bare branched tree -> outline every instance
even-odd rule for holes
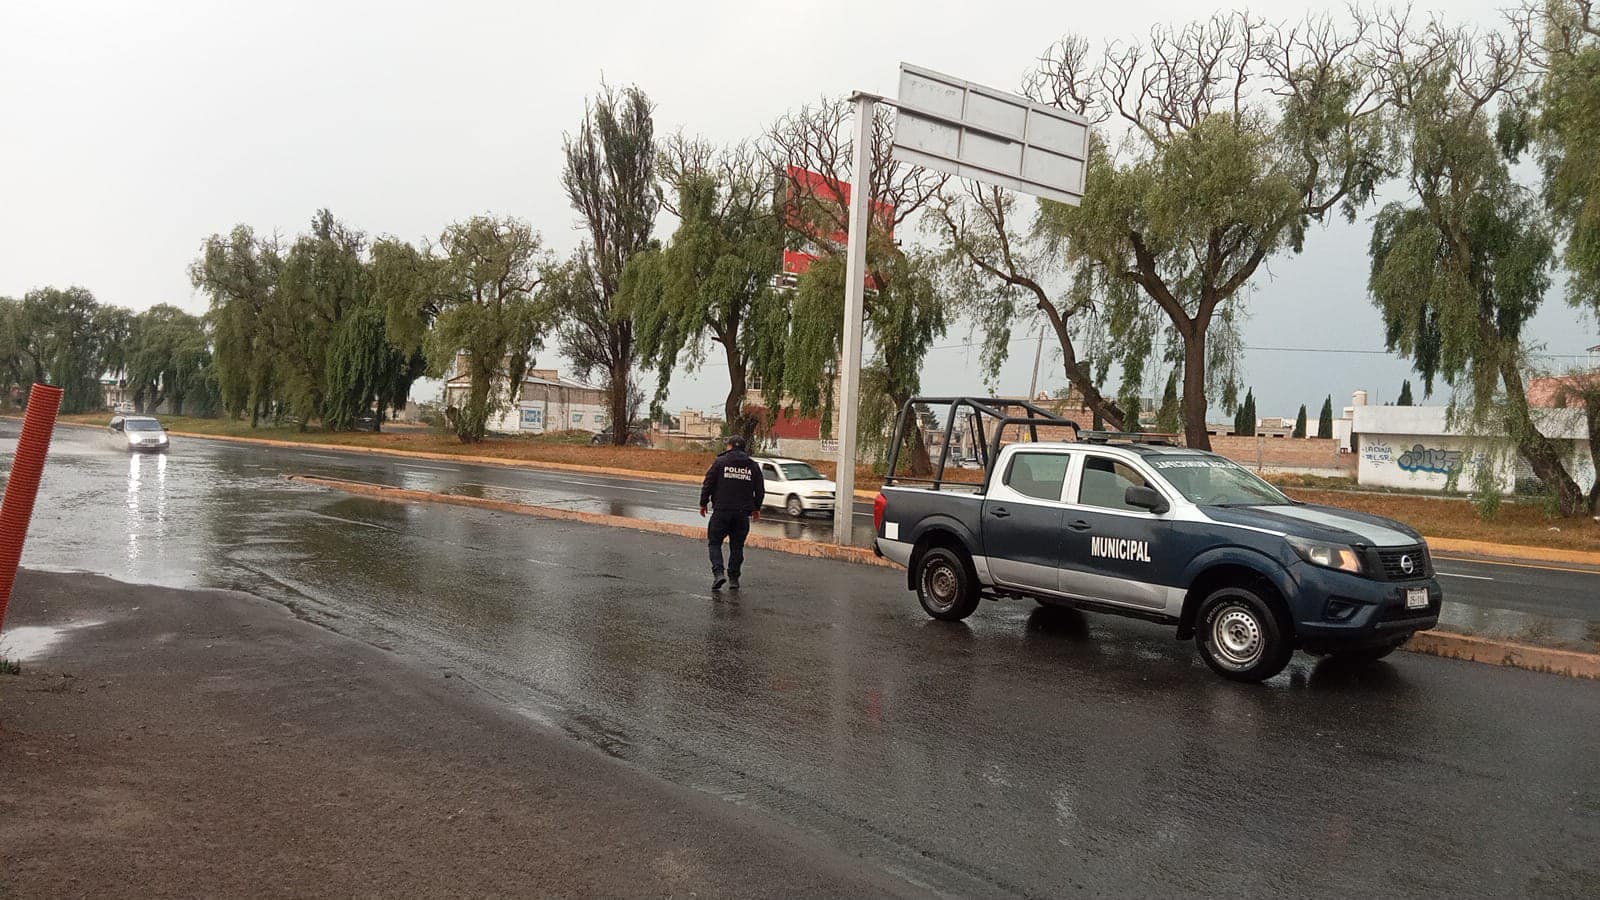
[[[1213,390],[1222,389],[1225,406],[1231,406],[1237,381],[1232,372],[1243,299],[1262,266],[1277,253],[1301,250],[1307,228],[1336,209],[1351,219],[1391,168],[1381,115],[1394,101],[1385,85],[1380,22],[1355,11],[1345,23],[1315,17],[1293,26],[1277,25],[1243,12],[1222,14],[1177,28],[1157,27],[1142,41],[1112,42],[1096,54],[1077,36],[1060,41],[1042,58],[1026,89],[1035,98],[1084,115],[1111,131],[1091,146],[1087,196],[1079,207],[1043,202],[1036,233],[1068,262],[1074,290],[1094,298],[1123,366],[1124,383],[1142,381],[1147,356],[1165,346],[1163,357],[1182,367],[1182,405],[1187,443],[1209,448],[1205,417]]]

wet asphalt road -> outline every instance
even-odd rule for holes
[[[686,524],[700,524],[697,486],[678,482],[420,459],[416,460],[318,447],[296,449],[179,438],[172,454],[178,457],[202,456],[235,473],[261,476],[298,473]],[[1577,649],[1600,650],[1600,572],[1544,564],[1520,565],[1444,557],[1436,561],[1448,601],[1443,617],[1447,627],[1542,643],[1556,642]],[[778,510],[770,510],[752,528],[761,534],[824,542],[832,539],[831,516],[815,513],[793,520]],[[854,543],[870,547],[872,520],[870,503],[856,502]],[[73,447],[98,447],[92,429],[62,428],[60,438]],[[16,422],[0,422],[0,442],[15,434]]]
[[[798,825],[923,887],[961,894],[1594,895],[1600,876],[1600,684],[1405,654],[1361,672],[1298,657],[1288,673],[1259,688],[1221,682],[1161,626],[1010,604],[986,604],[968,623],[952,626],[926,620],[897,572],[753,551],[743,595],[710,596],[697,542],[450,507],[391,504],[307,488],[277,478],[281,466],[252,448],[181,440],[170,454],[132,457],[99,446],[92,431],[59,432],[24,560],[28,566],[100,572],[129,581],[239,589],[293,606],[308,618],[467,677],[532,718],[649,772]],[[401,473],[418,488],[440,473]]]

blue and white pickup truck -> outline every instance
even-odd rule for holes
[[[979,484],[942,478],[912,479],[889,477],[875,504],[876,550],[908,570],[908,586],[933,618],[958,621],[972,614],[982,599],[1024,598],[1172,624],[1179,639],[1194,638],[1203,659],[1216,673],[1233,680],[1260,681],[1281,673],[1295,649],[1361,661],[1377,660],[1438,620],[1442,595],[1424,538],[1404,524],[1377,516],[1296,502],[1248,470],[1214,453],[1082,431],[1075,440],[1002,443],[1004,428],[1076,424],[1027,404],[1027,418],[1009,417],[1001,400],[920,398],[907,406],[941,403],[972,408],[969,419],[996,421],[992,443],[977,424],[968,432],[989,464]]]

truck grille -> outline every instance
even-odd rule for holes
[[[1382,548],[1375,551],[1378,565],[1376,572],[1380,572],[1385,579],[1393,581],[1401,581],[1414,580],[1429,577],[1433,574],[1430,556],[1426,545],[1420,544],[1406,547]],[[1411,572],[1406,571],[1406,561],[1409,561]]]

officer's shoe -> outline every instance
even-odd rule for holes
[[[735,574],[731,574],[729,578],[728,585],[729,588],[736,591],[740,589],[739,575]]]
[[[714,581],[712,587],[713,592],[720,591],[723,586],[727,583],[727,579],[721,574],[714,574]],[[735,579],[734,587],[737,588],[737,580]]]

